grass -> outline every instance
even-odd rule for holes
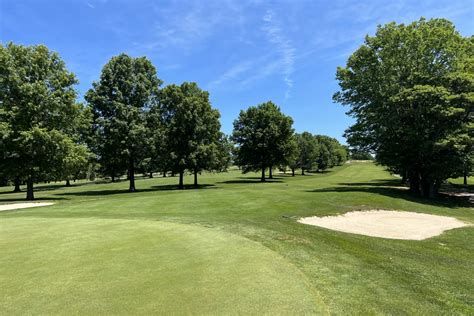
[[[464,184],[464,179],[463,177],[451,179],[448,180],[448,182],[458,188],[462,188],[466,189],[471,192],[474,192],[474,176],[472,176],[467,178],[467,188]]]
[[[279,175],[272,183],[259,183],[257,174],[242,175],[236,170],[221,174],[206,174],[200,177],[201,187],[176,190],[176,177],[137,180],[138,193],[126,194],[127,182],[99,184],[78,183],[69,189],[56,184],[39,186],[35,196],[43,200],[54,200],[55,206],[0,212],[0,310],[2,314],[146,314],[154,312],[177,314],[419,314],[474,314],[474,228],[466,226],[423,241],[390,240],[338,232],[297,223],[296,218],[304,216],[340,214],[351,210],[383,208],[452,216],[474,224],[473,206],[465,199],[442,198],[432,201],[413,198],[398,184],[398,180],[373,163],[356,163],[335,168],[328,173],[299,176]],[[0,203],[22,200],[25,194],[7,193],[12,188],[1,188]]]

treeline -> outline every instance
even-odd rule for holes
[[[346,147],[341,145],[336,139],[320,135],[313,135],[308,132],[296,135],[292,127],[293,121],[291,117],[284,115],[276,105],[271,102],[267,102],[241,112],[238,118],[234,123],[234,128],[232,139],[235,144],[234,155],[236,165],[242,168],[243,172],[256,171],[261,171],[261,181],[265,181],[267,169],[269,178],[273,178],[273,168],[285,169],[290,168],[294,177],[296,169],[301,169],[304,176],[305,171],[321,171],[344,163],[348,157],[348,151]]]
[[[145,57],[134,58],[124,54],[114,57],[103,67],[100,78],[85,95],[85,104],[77,102],[77,93],[74,87],[77,82],[75,75],[69,72],[57,53],[51,52],[44,45],[26,46],[10,44],[0,46],[0,180],[14,182],[16,191],[20,191],[20,184],[26,183],[28,200],[34,200],[34,182],[65,180],[68,186],[71,180],[86,178],[93,179],[97,173],[114,181],[118,177],[126,175],[129,182],[129,191],[135,191],[135,173],[145,173],[151,177],[156,172],[179,175],[179,189],[184,187],[183,178],[186,173],[194,174],[194,185],[198,185],[198,174],[204,171],[216,172],[225,171],[232,162],[244,171],[262,171],[262,182],[268,169],[271,178],[273,168],[312,170],[323,170],[345,162],[348,151],[334,139],[324,136],[314,136],[308,133],[294,134],[293,121],[271,102],[252,107],[240,113],[230,137],[220,132],[220,112],[211,105],[208,92],[204,91],[195,83],[172,84],[162,88],[163,81],[159,79],[154,65]]]
[[[301,174],[304,175],[306,171],[323,171],[332,167],[341,165],[348,160],[348,151],[347,147],[342,145],[334,138],[322,135],[313,135],[308,132],[304,132],[301,134],[295,134],[296,149],[292,154],[289,165],[293,176],[295,175],[295,169],[301,169]]]

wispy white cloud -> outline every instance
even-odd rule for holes
[[[280,55],[280,60],[275,64],[281,66],[281,71],[283,75],[283,79],[287,87],[285,94],[285,98],[288,98],[290,96],[290,92],[293,86],[293,81],[291,77],[294,71],[295,55],[296,50],[293,46],[291,41],[285,37],[284,33],[275,17],[275,13],[271,10],[267,10],[266,14],[264,15],[263,20],[264,24],[263,29],[269,41],[276,46],[277,50]]]
[[[244,61],[234,65],[223,73],[223,74],[216,79],[209,83],[207,87],[212,88],[228,82],[239,78],[242,74],[246,73],[251,69],[255,62],[251,61]]]
[[[156,15],[156,21],[151,28],[152,33],[149,39],[141,44],[142,47],[147,50],[161,51],[169,49],[179,49],[183,52],[188,53],[203,43],[220,30],[220,27],[232,24],[239,24],[243,23],[243,14],[238,2],[228,1],[208,1],[186,2],[185,7],[182,2],[178,0],[175,4],[164,7],[159,4],[152,5],[152,9]]]
[[[101,5],[102,3],[102,5],[107,3],[109,1],[107,0],[88,0],[87,2],[86,0],[86,4],[89,8],[94,9],[96,8],[97,4]]]
[[[208,88],[215,88],[230,82],[233,82],[241,88],[246,87],[258,81],[274,75],[282,76],[282,79],[286,87],[285,95],[285,99],[289,98],[291,90],[294,86],[292,75],[294,72],[294,65],[297,58],[296,54],[296,50],[290,39],[287,38],[284,31],[281,26],[281,22],[276,18],[276,14],[268,9],[260,20],[261,25],[258,29],[262,32],[260,34],[265,40],[266,44],[265,50],[267,53],[248,58],[240,61],[231,66],[213,81],[208,84]]]

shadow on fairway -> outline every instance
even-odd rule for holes
[[[130,194],[148,192],[162,191],[171,190],[181,191],[206,189],[213,188],[218,188],[214,185],[210,184],[203,184],[198,186],[190,185],[185,185],[183,189],[179,189],[177,185],[166,185],[154,186],[150,188],[141,189],[139,188],[134,192],[129,192],[128,189],[103,190],[97,190],[74,192],[67,192],[57,193],[54,195],[63,196],[101,196],[121,194]]]
[[[33,201],[25,199],[25,196],[21,196],[23,197],[15,198],[9,198],[3,199],[5,198],[0,199],[0,205],[2,204],[6,204],[3,202],[33,202],[46,201],[61,200],[65,200],[65,198],[61,197],[43,197],[35,198]]]
[[[307,190],[307,192],[318,193],[339,193],[358,192],[378,194],[395,198],[404,199],[408,201],[423,204],[444,207],[450,208],[465,207],[472,207],[472,204],[467,197],[458,197],[441,193],[437,198],[433,199],[422,198],[411,195],[407,187],[401,184],[399,180],[375,180],[368,182],[339,183],[337,187],[326,188]]]
[[[467,190],[467,192],[474,192],[474,184],[469,184],[466,186],[462,184],[457,184],[449,182],[449,185],[453,188],[460,190]]]
[[[153,190],[159,191],[174,190],[178,191],[191,190],[211,189],[215,189],[219,187],[213,184],[203,184],[196,186],[190,184],[186,184],[183,189],[179,189],[178,185],[166,185],[152,186]]]
[[[77,183],[71,182],[71,184],[69,187],[65,185],[65,183],[43,184],[35,184],[34,191],[36,192],[51,191],[59,189],[68,189],[76,187],[80,187],[89,185],[109,183],[109,181],[99,180],[98,181],[94,181]],[[26,185],[22,185],[21,188],[21,192],[13,192],[13,185],[11,191],[4,191],[0,192],[0,195],[14,193],[25,193],[26,195]]]
[[[267,178],[265,182],[260,181],[261,178],[259,177],[239,177],[239,179],[237,180],[229,180],[220,182],[218,183],[229,184],[250,184],[255,183],[253,184],[260,183],[279,183],[283,182],[281,178],[275,177],[273,179],[269,179]]]

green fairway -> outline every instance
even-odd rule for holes
[[[474,227],[466,227],[452,230],[423,241],[392,240],[338,232],[297,223],[297,217],[338,214],[359,209],[391,209],[451,216],[472,224],[474,220],[474,209],[467,201],[442,198],[433,201],[410,197],[397,179],[371,162],[347,164],[324,173],[301,176],[277,175],[272,182],[260,183],[257,174],[242,175],[238,170],[220,174],[203,174],[199,179],[202,185],[197,189],[176,190],[177,178],[145,178],[137,181],[137,193],[126,193],[128,182],[98,184],[81,182],[67,189],[59,184],[37,185],[36,198],[57,203],[51,206],[0,212],[0,314],[170,314],[319,314],[474,314]],[[10,188],[0,188],[0,204],[23,200],[24,193],[9,193]],[[193,183],[190,176],[185,178],[187,184]]]

